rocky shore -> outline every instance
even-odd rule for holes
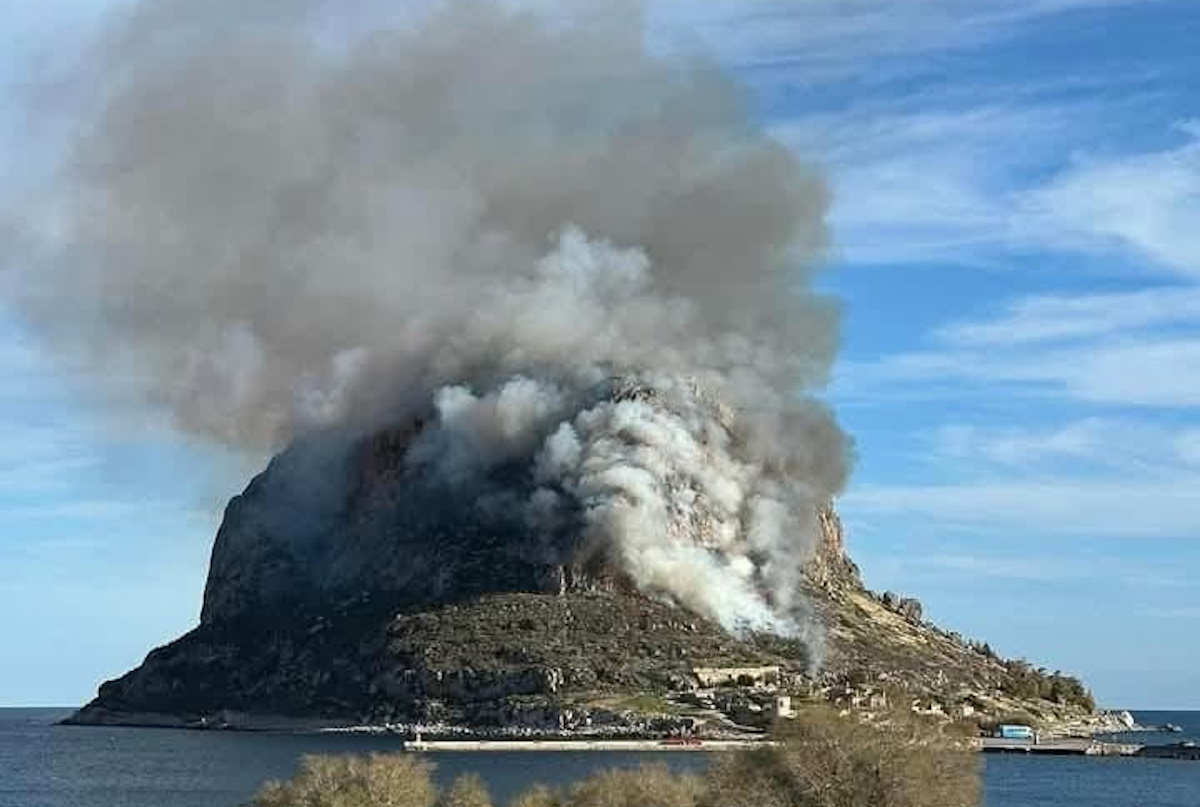
[[[1071,716],[1047,721],[1042,724],[1041,731],[1044,736],[1053,737],[1095,737],[1132,732],[1148,731],[1149,729],[1138,724],[1132,714],[1125,710],[1104,710],[1091,715]]]

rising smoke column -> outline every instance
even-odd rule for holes
[[[85,104],[56,195],[61,214],[51,259],[20,280],[16,308],[51,348],[92,363],[112,383],[132,385],[148,405],[168,410],[179,428],[250,453],[267,452],[316,429],[366,430],[394,422],[426,421],[407,461],[467,491],[488,490],[476,503],[482,518],[501,501],[535,532],[577,531],[581,544],[610,558],[640,588],[711,615],[730,627],[800,630],[799,569],[817,536],[816,508],[840,490],[847,472],[846,441],[829,412],[809,394],[823,383],[837,343],[836,308],[812,289],[812,275],[824,241],[825,186],[757,125],[742,91],[707,62],[650,53],[637,14],[567,18],[477,2],[443,3],[414,17],[373,25],[365,7],[319,3],[165,1],[134,7],[115,22],[87,65],[89,80],[104,79]],[[480,482],[502,467],[514,484],[507,499]]]

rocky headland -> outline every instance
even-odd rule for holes
[[[900,705],[950,720],[1032,719],[1052,731],[1098,732],[1120,728],[1116,718],[1096,713],[1079,682],[1008,660],[926,620],[917,600],[867,590],[846,550],[841,523],[831,507],[819,512],[820,541],[803,574],[811,623],[824,629],[801,638],[746,631],[735,636],[716,622],[667,601],[644,595],[601,557],[563,557],[524,537],[519,528],[483,530],[429,482],[407,472],[403,460],[412,430],[387,430],[352,442],[302,441],[280,456],[228,505],[213,551],[199,627],[149,654],[141,667],[100,687],[98,697],[69,719],[73,723],[300,730],[352,726],[453,735],[511,736],[550,735],[660,736],[692,729],[715,737],[762,728],[786,704],[821,698],[870,713]]]

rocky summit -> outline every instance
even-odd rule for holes
[[[419,422],[350,441],[326,437],[303,440],[279,456],[228,506],[214,546],[199,627],[149,654],[140,667],[100,687],[98,696],[69,720],[75,723],[247,728],[379,726],[442,732],[668,734],[690,727],[716,733],[762,726],[781,695],[830,699],[869,709],[899,698],[912,699],[914,708],[950,716],[1029,714],[1040,720],[1086,720],[1091,709],[1078,682],[998,658],[991,650],[927,623],[916,600],[867,592],[845,548],[841,524],[831,507],[820,511],[820,543],[803,572],[813,618],[824,625],[820,642],[748,632],[733,636],[714,621],[639,592],[600,553],[547,545],[499,518],[484,528],[435,481],[408,473],[403,457]]]

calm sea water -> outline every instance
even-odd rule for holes
[[[347,736],[302,736],[53,726],[53,722],[67,713],[61,710],[0,709],[0,807],[234,807],[249,798],[264,779],[289,777],[302,753],[362,753],[395,749],[395,740]],[[1200,763],[1178,761],[991,756],[986,759],[987,807],[1200,807]],[[703,754],[555,753],[434,754],[439,778],[448,780],[465,771],[477,772],[488,782],[499,804],[534,782],[561,784],[579,779],[596,769],[661,760],[676,768],[697,768],[706,762]],[[1146,724],[1176,723],[1187,729],[1184,735],[1139,735],[1141,741],[1171,742],[1190,738],[1200,742],[1200,713],[1140,712],[1137,717]]]

